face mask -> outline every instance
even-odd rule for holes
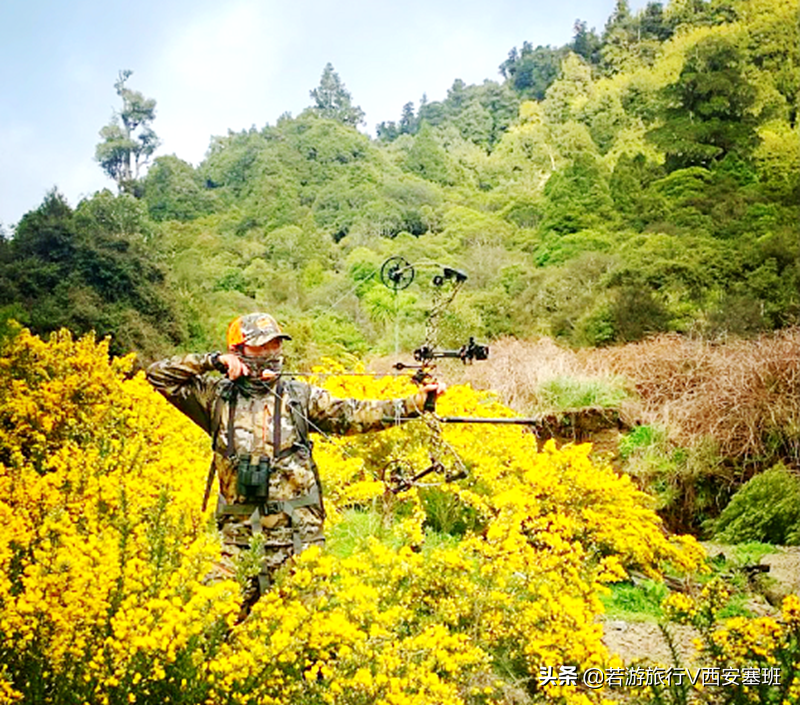
[[[283,358],[281,355],[277,355],[269,357],[253,357],[242,355],[238,355],[239,359],[248,367],[249,373],[248,377],[255,381],[262,381],[263,373],[267,371],[278,374],[282,371]]]

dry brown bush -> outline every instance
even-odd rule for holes
[[[794,328],[749,341],[735,340],[722,344],[684,338],[676,335],[663,335],[638,343],[612,348],[587,351],[584,356],[587,371],[599,374],[621,374],[634,383],[648,419],[664,423],[675,443],[690,447],[713,438],[721,457],[741,459],[745,464],[771,462],[780,458],[796,467],[800,466],[800,328]]]
[[[490,359],[466,365],[457,360],[438,360],[436,376],[450,384],[471,384],[474,388],[494,391],[503,403],[524,414],[529,413],[539,402],[538,389],[543,382],[559,377],[585,378],[586,373],[581,362],[575,352],[560,346],[548,338],[532,341],[520,341],[509,337],[493,342],[490,348]],[[408,363],[410,355],[373,359],[368,366],[369,371],[381,373],[391,372],[394,362]]]
[[[490,360],[469,365],[453,364],[448,366],[445,376],[448,383],[470,383],[474,388],[491,390],[497,393],[504,403],[522,413],[527,413],[538,404],[537,390],[543,382],[560,377],[580,378],[586,376],[578,357],[574,352],[558,345],[548,337],[535,341],[523,341],[507,338],[494,342],[490,347]]]

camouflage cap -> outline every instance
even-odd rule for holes
[[[282,332],[276,320],[269,314],[258,312],[239,317],[229,325],[227,333],[227,343],[229,348],[244,344],[255,346],[265,345],[274,339],[291,340],[291,336]]]

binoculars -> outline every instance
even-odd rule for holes
[[[271,467],[269,458],[264,456],[256,458],[249,455],[244,455],[238,457],[237,468],[237,490],[238,494],[252,500],[267,500],[269,492],[269,480]]]

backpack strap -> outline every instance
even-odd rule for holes
[[[233,423],[235,416],[235,409],[237,397],[237,389],[235,385],[230,385],[220,391],[215,400],[211,424],[212,456],[206,482],[202,505],[202,511],[206,510],[215,475],[215,458],[219,437],[219,433],[222,421],[222,414],[225,397],[229,396],[228,444],[225,455],[230,458],[234,455]],[[230,389],[229,394],[226,392]]]
[[[292,380],[286,383],[286,390],[288,397],[289,412],[298,435],[299,444],[308,450],[312,470],[319,490],[318,497],[318,502],[324,521],[325,515],[322,488],[319,471],[312,454],[313,443],[309,437],[309,421],[308,417],[311,389],[308,385]]]
[[[235,446],[235,417],[236,405],[239,388],[235,385],[231,385],[230,397],[228,400],[228,405],[229,411],[227,429],[227,438],[226,457],[231,459],[236,457]],[[212,440],[212,448],[214,448]]]
[[[300,445],[304,446],[310,450],[312,446],[309,436],[309,424],[307,416],[310,397],[310,389],[308,385],[300,384],[293,380],[287,382],[285,387],[288,398],[288,406],[294,427],[297,431]]]
[[[273,431],[273,460],[277,460],[281,452],[281,438],[282,416],[282,400],[283,384],[281,379],[279,378],[274,389]]]

